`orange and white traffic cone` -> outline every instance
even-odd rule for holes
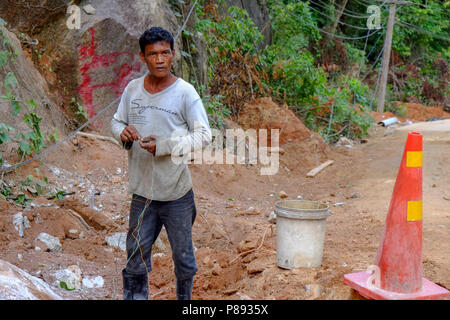
[[[395,185],[380,245],[375,259],[374,274],[368,271],[344,275],[344,283],[356,290],[363,296],[370,299],[398,300],[425,299],[434,299],[448,295],[450,292],[422,277],[422,134],[415,132],[409,132]]]

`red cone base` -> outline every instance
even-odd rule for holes
[[[367,280],[371,274],[370,270],[357,273],[347,274],[344,275],[344,283],[359,292],[364,297],[368,299],[381,300],[432,300],[448,296],[449,295],[449,291],[422,277],[422,287],[419,291],[411,293],[399,293],[388,291],[372,286],[367,286]]]

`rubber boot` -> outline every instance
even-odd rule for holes
[[[123,300],[148,300],[148,274],[136,275],[129,274],[124,269],[122,272],[123,282]]]
[[[192,296],[193,282],[193,277],[187,279],[179,281],[177,278],[176,286],[176,290],[177,300],[191,300]]]

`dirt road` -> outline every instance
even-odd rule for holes
[[[381,127],[373,127],[367,143],[346,147],[330,147],[315,139],[285,144],[280,159],[280,170],[276,176],[260,176],[258,166],[230,165],[190,165],[198,213],[194,227],[194,242],[199,270],[194,282],[193,299],[361,299],[351,289],[343,284],[343,274],[365,270],[374,262],[406,138],[407,131]],[[57,293],[69,299],[121,299],[121,284],[120,271],[126,260],[124,251],[106,244],[105,237],[114,233],[127,231],[129,198],[126,194],[127,180],[127,155],[115,145],[85,137],[78,137],[76,141],[66,142],[57,157],[47,156],[40,172],[54,183],[77,192],[63,203],[41,197],[35,201],[35,207],[25,210],[0,200],[2,214],[0,218],[0,258],[10,262],[51,284]],[[427,128],[434,123],[428,123],[425,128],[414,128],[424,135],[423,192],[424,209],[423,228],[423,274],[428,280],[450,289],[450,158],[450,130],[445,125],[443,130],[431,131]],[[332,213],[328,219],[322,266],[318,268],[304,268],[287,271],[276,266],[276,224],[269,223],[267,218],[278,198],[279,191],[284,191],[291,200],[301,195],[302,199],[328,202]],[[152,299],[175,299],[175,282],[167,237],[164,231],[161,235],[162,245],[156,248],[150,280],[150,295]],[[79,266],[84,276],[102,276],[105,282],[102,288],[67,291],[58,287],[53,273],[74,264]],[[94,198],[96,209],[114,222],[116,229],[99,226],[86,228],[68,209],[88,215],[90,196],[93,189],[102,192]],[[61,239],[62,252],[36,251],[34,240],[39,232],[49,232]],[[20,237],[12,222],[12,218],[20,210],[31,219],[31,228],[24,230],[24,236]],[[307,172],[328,159],[334,160],[333,164],[313,178],[306,178]],[[69,236],[68,231],[72,227],[84,231],[84,236]],[[18,175],[35,174],[35,169],[31,167],[19,171]],[[342,207],[333,205],[343,201]]]

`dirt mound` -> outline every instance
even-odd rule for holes
[[[425,106],[421,104],[415,103],[406,103],[407,113],[405,117],[413,121],[426,121],[435,118],[441,119],[443,117],[446,119],[450,119],[450,113],[444,111],[442,107],[432,106]]]
[[[366,270],[373,262],[378,246],[392,187],[398,167],[398,160],[404,141],[394,134],[371,139],[365,144],[354,144],[353,148],[328,146],[317,133],[308,133],[310,137],[283,144],[279,154],[279,170],[276,175],[260,175],[259,165],[221,164],[190,164],[198,214],[192,231],[199,273],[195,276],[193,295],[194,300],[207,299],[361,299],[350,288],[342,283],[344,274]],[[65,299],[122,299],[121,269],[126,265],[126,253],[119,248],[107,244],[105,238],[119,231],[127,232],[130,197],[127,193],[127,153],[115,144],[87,137],[76,137],[62,144],[56,153],[50,153],[43,160],[40,171],[52,185],[75,192],[63,201],[50,200],[41,195],[33,201],[33,206],[25,208],[0,200],[0,258],[13,264],[43,280]],[[283,270],[276,265],[276,239],[277,225],[269,222],[268,218],[280,196],[283,190],[288,200],[300,198],[328,203],[333,214],[328,218],[322,267]],[[442,141],[434,146],[434,164],[432,174],[424,175],[424,193],[434,201],[427,201],[427,212],[433,212],[424,231],[424,275],[431,281],[450,287],[448,260],[442,253],[448,249],[449,222],[447,201],[442,195],[449,185],[446,167],[440,163],[447,155]],[[167,235],[164,230],[161,235],[162,249],[153,252],[149,297],[155,300],[175,299],[175,278]],[[83,276],[100,276],[104,278],[104,286],[100,288],[67,291],[56,285],[54,273],[71,265],[79,265]],[[98,228],[89,224],[89,218],[83,218],[83,213],[93,213],[89,205],[94,205],[105,221],[113,220],[118,229]],[[60,252],[48,251],[35,239],[42,231],[59,238],[62,248]],[[2,177],[5,183],[15,180],[18,188],[21,180],[29,174],[36,175],[34,163]],[[330,159],[335,163],[313,178],[306,178],[307,171]],[[15,217],[20,211],[28,222],[22,219],[22,238],[16,228]],[[89,202],[95,193],[94,203]],[[376,126],[381,131],[386,128]]]
[[[255,129],[266,129],[269,131],[268,138],[268,145],[270,145],[270,129],[280,129],[280,145],[285,144],[289,142],[305,140],[311,136],[311,132],[291,110],[286,108],[282,108],[272,101],[273,100],[269,97],[255,99],[251,102],[246,104],[243,111],[239,115],[239,120],[238,122],[245,130],[250,128]]]
[[[427,121],[432,120],[443,119],[450,119],[450,113],[444,111],[443,107],[435,106],[427,106],[417,103],[412,103],[396,102],[395,106],[400,106],[401,104],[406,111],[405,117],[398,116],[391,112],[387,111],[381,114],[373,110],[371,113],[376,123],[389,118],[394,117],[398,118],[399,121],[402,122],[409,120],[415,122]]]

